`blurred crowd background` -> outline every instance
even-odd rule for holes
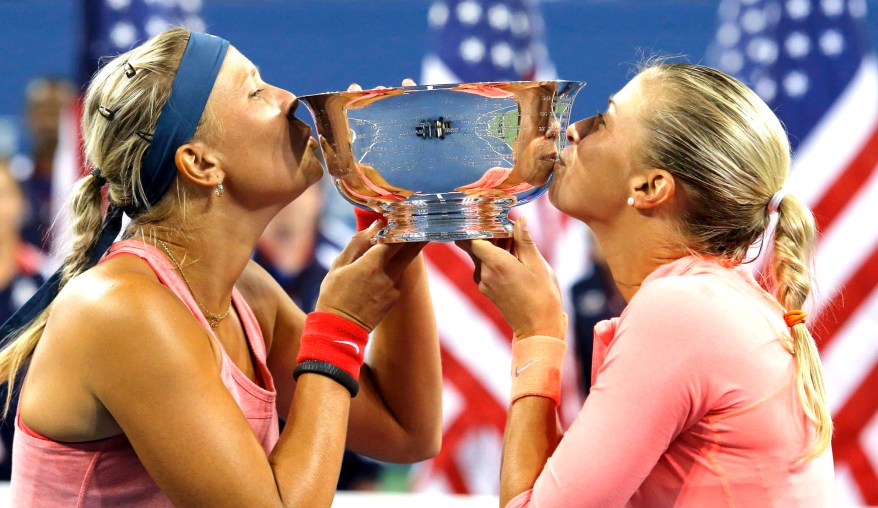
[[[40,286],[44,275],[54,269],[64,230],[63,203],[72,181],[83,173],[77,126],[79,96],[102,56],[115,55],[174,23],[226,37],[260,68],[263,79],[300,95],[344,89],[352,82],[367,87],[396,85],[407,76],[428,83],[562,78],[589,82],[575,102],[573,119],[589,116],[606,106],[607,97],[624,85],[638,61],[649,55],[673,55],[726,69],[748,83],[772,106],[788,127],[796,154],[789,187],[813,207],[824,235],[818,251],[819,296],[812,302],[813,328],[823,353],[837,431],[834,447],[842,503],[878,505],[878,241],[878,72],[868,33],[878,33],[878,0],[394,0],[0,0],[0,316],[4,320]],[[353,455],[346,458],[340,489],[497,494],[502,433],[508,399],[509,332],[496,310],[472,285],[470,260],[448,244],[433,244],[426,251],[443,348],[445,438],[438,458],[412,467],[376,463]],[[557,272],[572,321],[568,336],[573,352],[566,368],[562,418],[571,421],[589,390],[591,329],[598,320],[619,314],[624,307],[584,226],[557,214],[543,198],[514,211],[527,216],[542,250]],[[323,276],[336,253],[353,232],[353,212],[325,180],[279,214],[264,234],[254,258],[266,267],[304,310],[312,308]],[[4,438],[0,451],[0,480],[9,476],[10,421],[1,426]],[[311,121],[303,106],[297,115]]]

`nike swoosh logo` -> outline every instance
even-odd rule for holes
[[[335,340],[334,343],[336,343],[348,345],[354,348],[357,354],[361,353],[360,352],[360,347],[355,343],[348,341]]]
[[[538,360],[533,360],[518,368],[516,368],[515,373],[515,377],[519,377],[524,371],[526,369],[530,366],[540,361]]]

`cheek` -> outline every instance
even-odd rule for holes
[[[547,194],[548,194],[548,198],[551,204],[556,208],[563,211],[559,203],[558,195],[560,191],[560,185],[557,173],[555,177],[550,184]]]
[[[561,174],[557,173],[550,184],[548,194],[549,199],[553,206],[559,210],[570,215],[571,210],[571,206],[576,200],[574,195],[578,194],[577,183],[566,171],[570,171],[565,169],[565,173]]]

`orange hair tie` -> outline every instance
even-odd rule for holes
[[[785,313],[784,318],[785,322],[788,327],[792,327],[799,324],[805,323],[807,315],[807,313],[801,310],[792,310]]]

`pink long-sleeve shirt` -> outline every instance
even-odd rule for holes
[[[784,309],[758,285],[748,270],[694,257],[686,257],[660,267],[647,277],[620,317],[596,325],[591,391],[574,423],[569,428],[532,489],[515,497],[506,507],[732,507],[737,506],[818,507],[833,505],[834,475],[831,450],[797,466],[796,461],[816,436],[815,425],[806,417],[797,392],[794,357],[781,345],[788,330],[783,319]]]

